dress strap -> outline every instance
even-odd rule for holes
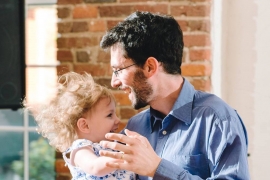
[[[69,161],[67,157],[66,158],[66,154],[70,153],[70,152],[78,149],[84,147],[88,146],[92,146],[93,148],[94,143],[89,140],[85,139],[79,139],[75,140],[72,144],[72,146],[67,149],[67,150],[62,153],[64,160],[66,160],[67,163]]]

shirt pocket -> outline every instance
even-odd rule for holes
[[[202,178],[206,178],[210,176],[209,166],[207,161],[204,155],[202,154],[199,154],[195,155],[176,155],[173,159],[173,163],[174,163],[179,166],[180,166],[184,169],[190,172],[191,174],[200,176]]]

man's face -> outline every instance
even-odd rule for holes
[[[119,46],[114,46],[112,47],[111,48],[111,66],[113,70],[114,71],[121,70],[117,72],[117,75],[113,72],[111,83],[112,87],[120,89],[128,93],[129,99],[131,100],[132,106],[136,109],[138,109],[146,106],[148,103],[153,90],[152,89],[151,85],[147,82],[147,79],[142,69],[135,65],[131,65],[135,63],[130,59],[128,59],[124,57],[124,53],[121,47]]]

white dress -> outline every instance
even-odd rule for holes
[[[99,151],[102,150],[100,149],[114,151],[109,149],[104,148],[97,143],[94,143],[88,140],[84,139],[79,139],[75,141],[74,141],[71,147],[61,154],[63,154],[63,157],[72,175],[72,180],[118,180],[135,180],[136,175],[132,172],[124,170],[117,170],[106,175],[102,177],[98,177],[90,174],[88,174],[83,171],[78,167],[72,165],[69,158],[67,158],[66,154],[70,153],[71,151],[76,150],[83,147],[88,146],[92,146],[94,152],[99,158]]]

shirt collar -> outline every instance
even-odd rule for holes
[[[151,122],[151,132],[153,132],[153,129],[156,123],[158,123],[159,120],[161,123],[164,117],[164,115],[163,115],[158,111],[150,107]]]
[[[191,120],[192,107],[195,90],[193,86],[184,78],[183,77],[184,80],[182,88],[180,93],[177,99],[174,104],[172,109],[169,114],[180,120],[184,122],[184,123],[191,124],[192,118]],[[159,112],[155,110],[150,107],[151,123],[151,128],[153,132],[153,128],[157,120],[162,120],[164,117],[161,116]]]
[[[191,124],[192,118],[191,120],[193,101],[195,92],[196,92],[193,86],[185,79],[184,78],[184,83],[181,91],[180,94],[175,102],[171,112],[169,113],[178,119],[188,124]]]

